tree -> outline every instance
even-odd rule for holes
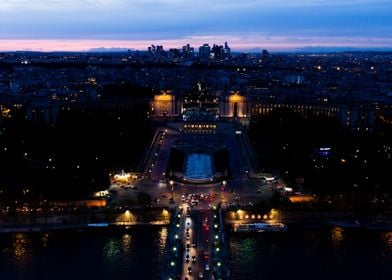
[[[151,204],[152,200],[150,195],[144,192],[140,192],[137,197],[137,201],[138,205],[145,207],[146,206]]]

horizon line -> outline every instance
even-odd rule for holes
[[[277,38],[274,40],[259,42],[252,41],[230,40],[231,38],[207,38],[195,40],[183,38],[184,39],[152,40],[116,40],[92,39],[0,39],[0,52],[82,52],[109,52],[118,49],[120,52],[129,50],[136,51],[147,51],[147,48],[152,45],[162,45],[165,50],[173,49],[179,49],[188,44],[194,47],[195,53],[198,52],[198,48],[204,44],[209,44],[212,48],[212,44],[223,45],[226,41],[233,52],[259,52],[266,50],[271,53],[278,52],[300,52],[315,51],[328,52],[357,51],[392,51],[392,45],[387,44],[375,41],[371,43],[359,40],[354,42],[352,41],[343,43],[332,40],[326,43],[325,41],[311,42],[292,42],[283,38]],[[222,41],[217,43],[216,41]]]

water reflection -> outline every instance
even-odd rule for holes
[[[381,253],[382,261],[386,263],[390,264],[392,260],[392,232],[382,232],[381,235],[381,240],[384,246],[383,245],[383,249]]]
[[[304,233],[304,240],[306,245],[306,249],[310,252],[315,252],[320,243],[319,241],[320,237],[319,233],[313,231],[309,231]]]
[[[165,247],[168,234],[168,230],[167,227],[162,227],[160,231],[159,232],[159,245],[160,253],[162,254]]]
[[[49,233],[44,233],[42,234],[41,243],[43,248],[47,247],[48,242],[49,238]]]
[[[381,235],[381,239],[385,245],[389,250],[392,254],[392,232],[383,232]]]
[[[325,280],[368,279],[392,279],[392,232],[378,232],[361,229],[344,229],[340,227],[321,227],[323,228],[309,229],[295,228],[282,235],[274,234],[257,234],[239,235],[235,234],[229,236],[232,279],[242,280],[249,279],[260,279],[261,273],[264,279],[297,279],[306,280],[321,279]]]
[[[128,234],[124,234],[122,237],[122,244],[123,242],[122,246],[125,253],[129,253],[131,246],[131,236]]]
[[[103,255],[107,262],[110,263],[116,263],[118,260],[120,256],[120,249],[122,245],[119,239],[109,238],[105,244],[103,248]]]
[[[239,267],[243,268],[245,266],[250,264],[255,257],[255,250],[254,250],[257,246],[255,238],[243,238],[245,239],[241,239],[235,240],[238,242],[232,242],[230,248],[231,253],[241,257],[237,259],[239,266]]]
[[[337,248],[340,246],[344,239],[344,229],[340,227],[333,227],[331,230],[331,240],[333,248]]]
[[[166,227],[134,227],[134,228],[111,231],[56,231],[45,233],[1,234],[0,239],[0,280],[17,279],[63,280],[68,279],[97,279],[118,280],[141,279],[161,279],[160,275],[161,259],[168,232]]]
[[[14,255],[15,259],[22,263],[26,262],[28,259],[32,254],[32,252],[30,246],[31,241],[30,237],[26,234],[22,233],[17,233],[19,234],[15,234],[13,243]]]

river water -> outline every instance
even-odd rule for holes
[[[338,227],[325,227],[313,229],[290,229],[286,232],[281,233],[245,234],[231,234],[230,241],[232,278],[237,280],[260,279],[266,280],[281,279],[321,280],[326,279],[336,280],[363,279],[392,279],[392,232],[379,232],[360,229],[345,229]]]
[[[36,233],[0,234],[0,280],[39,279],[43,280],[64,279],[160,279],[161,260],[167,236],[167,227],[137,227],[126,230],[118,231],[99,230],[95,231],[64,231],[45,233]],[[360,229],[344,229],[337,227],[325,227],[313,229],[291,228],[285,233],[251,234],[229,234],[231,255],[232,280],[265,279],[313,279],[392,279],[392,232],[378,232]]]
[[[4,234],[0,235],[0,280],[17,279],[63,280],[84,279],[115,279],[119,280],[126,279],[159,279],[162,255],[167,236],[167,227],[140,227],[122,231],[69,231],[65,232]]]

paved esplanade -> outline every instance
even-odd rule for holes
[[[228,259],[228,248],[225,241],[223,221],[220,211],[231,203],[246,205],[256,202],[271,195],[272,186],[257,178],[258,168],[245,130],[236,122],[217,122],[215,133],[183,133],[183,123],[168,123],[166,127],[158,128],[145,158],[141,164],[140,171],[143,175],[141,179],[133,183],[138,188],[128,189],[118,188],[116,199],[120,200],[130,198],[135,199],[140,191],[149,193],[153,200],[153,206],[169,207],[173,212],[165,253],[163,279],[226,279],[230,279]],[[230,170],[229,174],[214,174],[212,178],[203,183],[188,182],[183,174],[167,174],[170,157],[173,147],[184,150],[187,158],[189,154],[198,152],[208,154],[223,148],[229,153],[226,165]],[[182,171],[187,170],[184,166]]]
[[[114,200],[135,199],[140,191],[149,193],[157,206],[167,207],[172,196],[178,206],[181,202],[182,195],[194,193],[200,195],[206,196],[215,195],[209,198],[209,204],[221,202],[225,205],[228,203],[238,203],[243,205],[256,202],[271,195],[272,185],[260,179],[256,178],[257,167],[253,167],[252,163],[255,159],[250,160],[247,156],[252,154],[251,147],[243,142],[246,140],[245,132],[240,127],[231,122],[221,122],[217,124],[216,134],[210,135],[184,135],[181,131],[181,123],[169,123],[167,127],[158,128],[154,138],[145,158],[142,162],[140,169],[144,177],[134,183],[138,190],[128,189],[123,190],[117,187],[118,193]],[[167,172],[171,148],[187,141],[199,141],[205,144],[210,149],[214,142],[227,147],[228,155],[228,164],[230,171],[230,177],[224,180],[217,180],[204,184],[192,184],[182,180],[172,181],[167,178]],[[241,134],[237,133],[241,130]]]

